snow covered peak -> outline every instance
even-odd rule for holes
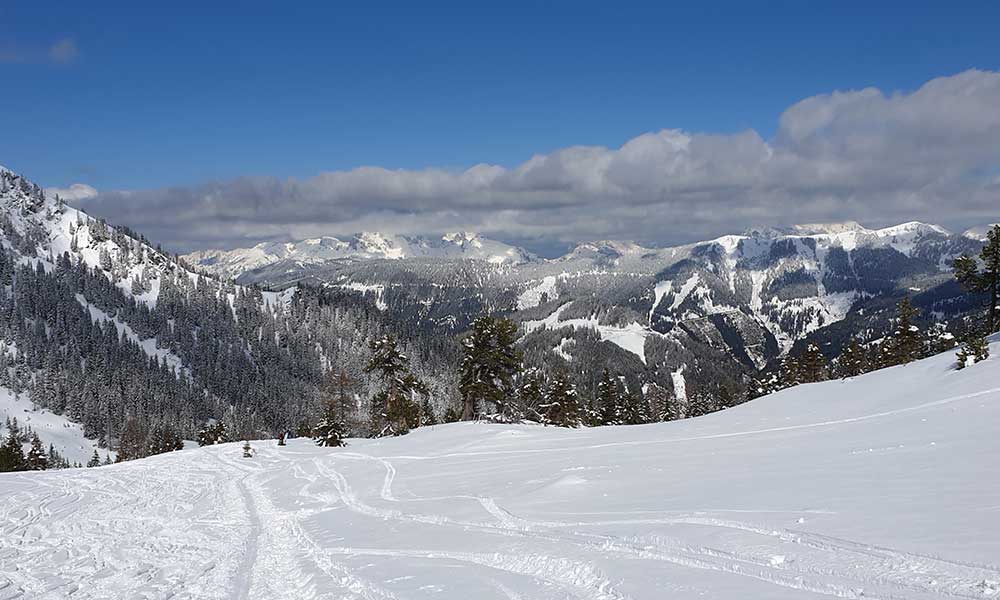
[[[823,223],[799,224],[792,227],[794,232],[801,235],[830,234],[837,234],[847,232],[858,232],[867,230],[862,225],[855,221],[843,221],[845,222]]]
[[[389,259],[400,259],[406,257],[405,244],[401,243],[399,239],[394,239],[379,232],[363,232],[356,235],[351,247],[365,253],[377,257]]]
[[[571,252],[561,258],[562,260],[583,258],[594,259],[612,259],[649,252],[651,250],[631,241],[609,240],[600,240],[578,244]]]
[[[463,231],[461,232],[448,233],[442,236],[443,241],[459,245],[471,244],[477,248],[482,247],[483,243],[480,239],[478,233]]]
[[[320,264],[332,261],[357,260],[402,260],[415,258],[468,259],[482,260],[495,264],[519,264],[536,261],[537,257],[521,248],[490,239],[471,232],[458,232],[445,234],[439,237],[409,236],[368,231],[350,236],[347,241],[327,236],[303,240],[298,242],[264,243],[248,248],[229,250],[206,250],[194,252],[184,257],[188,262],[222,277],[235,278],[245,272],[286,260],[304,264]]]
[[[995,223],[991,224],[987,224],[975,226],[966,230],[961,235],[966,238],[981,242],[987,242],[987,233],[994,227],[1000,224],[1000,223]]]
[[[872,231],[872,233],[882,237],[903,235],[918,234],[949,235],[951,234],[948,230],[938,225],[924,223],[916,221],[912,221],[898,225]]]

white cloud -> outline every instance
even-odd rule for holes
[[[534,157],[511,169],[483,164],[458,172],[435,169],[412,171],[368,167],[324,173],[304,181],[260,178],[211,183],[198,187],[104,194],[84,199],[84,207],[129,225],[176,249],[240,245],[265,239],[289,239],[370,229],[416,233],[433,233],[456,228],[471,229],[506,238],[568,241],[608,237],[629,238],[655,243],[686,241],[754,226],[851,219],[875,225],[917,219],[949,224],[996,220],[1000,207],[996,178],[1000,164],[1000,73],[973,70],[931,81],[912,92],[887,94],[873,88],[808,97],[783,111],[775,138],[766,140],[753,130],[727,135],[666,130],[640,135],[616,149],[581,145]]]
[[[75,183],[66,188],[59,188],[57,187],[45,188],[45,192],[48,196],[53,197],[57,195],[66,201],[78,201],[96,197],[99,193],[96,189],[88,185],[80,183]]]

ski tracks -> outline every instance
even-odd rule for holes
[[[523,538],[574,550],[573,559],[552,555],[498,553],[486,554],[444,550],[367,548],[326,548],[324,552],[334,554],[448,560],[488,567],[528,577],[566,589],[579,598],[626,598],[598,566],[621,560],[645,560],[748,578],[780,587],[833,597],[894,600],[901,598],[984,598],[982,583],[996,579],[1000,572],[995,566],[967,564],[793,530],[771,528],[753,523],[702,516],[672,516],[659,518],[615,519],[573,522],[528,520],[512,514],[491,497],[473,496],[416,497],[400,500],[393,495],[392,486],[398,475],[394,466],[383,458],[357,453],[341,453],[313,461],[319,473],[332,482],[340,499],[351,511],[374,518],[437,526],[467,532]],[[475,499],[496,523],[473,522],[438,514],[417,513],[377,507],[361,499],[343,474],[332,466],[339,460],[369,460],[380,464],[385,471],[378,498],[396,504],[446,499]],[[632,537],[586,533],[588,529],[620,528],[625,525],[641,531],[649,526],[677,526],[728,530],[758,538],[754,545],[768,544],[775,551],[752,554],[736,549],[720,549],[647,535]]]

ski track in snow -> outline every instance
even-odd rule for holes
[[[932,359],[928,366],[792,390],[710,417],[659,425],[575,431],[517,425],[458,424],[418,430],[401,439],[351,441],[349,448],[317,448],[307,440],[291,440],[286,448],[258,440],[254,459],[242,459],[238,442],[94,469],[0,475],[0,600],[83,598],[287,599],[354,598],[373,600],[456,598],[616,600],[674,598],[1000,599],[996,518],[999,495],[985,457],[996,456],[995,423],[1000,413],[995,360],[949,375]],[[910,386],[878,402],[866,398],[907,380]],[[890,481],[901,472],[914,472],[917,487]],[[892,443],[893,453],[857,454],[857,447],[883,447]],[[937,496],[946,498],[946,512],[933,512]],[[835,483],[813,495],[808,492],[832,478]],[[738,462],[749,452],[757,470]],[[658,474],[681,470],[680,480]],[[955,542],[923,543],[921,537]]]

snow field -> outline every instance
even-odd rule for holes
[[[573,430],[524,425],[453,424],[419,429],[400,439],[352,440],[346,449],[317,448],[307,440],[253,442],[258,456],[243,460],[238,443],[165,454],[134,462],[88,470],[0,475],[0,598],[267,598],[462,599],[857,598],[861,599],[1000,598],[1000,485],[994,468],[1000,452],[1000,361],[996,358],[957,372],[950,354],[844,381],[799,386],[720,413],[672,423]]]

